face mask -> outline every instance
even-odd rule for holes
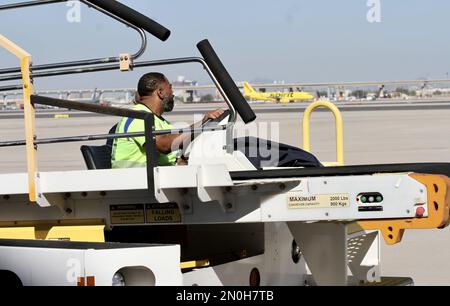
[[[171,112],[173,110],[174,106],[174,95],[168,95],[163,98],[164,112]]]

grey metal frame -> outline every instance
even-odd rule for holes
[[[31,96],[32,103],[41,104],[105,114],[143,119],[145,123],[145,128],[147,163],[147,179],[149,195],[154,199],[154,175],[153,170],[156,166],[156,135],[161,134],[174,133],[182,133],[188,131],[183,129],[175,131],[160,131],[156,132],[154,128],[154,119],[153,115],[140,112],[109,107],[102,107],[98,105],[90,105],[85,103],[55,99],[45,97]],[[115,61],[119,62],[119,58],[109,58],[107,59],[99,59],[50,64],[30,67],[31,74],[31,78],[46,77],[62,75],[112,70],[116,70],[118,65],[100,65]],[[205,60],[199,57],[187,57],[185,58],[180,58],[151,61],[130,64],[132,68],[191,63],[196,62],[201,64],[208,74],[227,104],[230,111],[229,121],[226,127],[226,149],[228,153],[234,152],[233,137],[233,128],[237,119],[237,112],[224,90]],[[135,29],[141,34],[142,42],[141,49],[132,57],[134,59],[142,55],[147,46],[146,36],[143,30],[127,22],[113,14],[97,6],[92,4],[87,0],[79,0],[83,3],[109,16],[122,23]],[[111,135],[88,135],[83,136],[37,140],[36,138],[35,144],[53,143],[112,138]],[[32,1],[9,5],[0,6],[0,10],[63,2],[67,0],[45,0],[43,1]],[[8,68],[0,70],[0,74],[8,74],[5,76],[0,77],[0,82],[14,80],[23,78],[21,74],[11,75],[11,73],[21,72],[19,68]],[[23,141],[14,141],[8,142],[0,143],[0,147],[19,145],[24,145]],[[189,129],[192,133],[205,131],[202,129]],[[113,138],[119,138],[125,136],[118,134]],[[40,72],[33,72],[33,70],[49,70]],[[70,69],[60,69],[58,68],[79,67]],[[92,67],[85,67],[91,65],[97,65]]]
[[[35,104],[39,104],[59,107],[62,108],[71,108],[83,111],[88,111],[97,113],[122,117],[127,117],[144,120],[145,131],[144,129],[146,155],[147,161],[146,165],[148,194],[151,199],[156,202],[155,195],[154,173],[153,170],[157,165],[156,154],[157,150],[156,145],[156,138],[154,126],[154,114],[128,109],[112,107],[103,107],[103,106],[86,103],[56,99],[31,95],[31,102]],[[53,138],[53,143],[58,142],[68,142],[66,141],[56,141]]]
[[[19,90],[20,90],[24,87],[21,85],[9,85],[5,86],[0,86],[0,92],[4,91]]]
[[[133,68],[138,68],[155,66],[183,64],[196,62],[201,64],[208,74],[230,109],[230,118],[229,122],[234,125],[237,119],[236,111],[228,97],[203,58],[197,57],[188,57],[184,58],[180,58],[156,60],[153,61],[137,62],[133,64]],[[117,70],[117,65],[102,65],[100,66],[92,67],[84,69],[76,69],[78,68],[54,71],[42,72],[37,72],[31,73],[31,77],[34,78],[47,77],[82,73],[97,72],[102,71]],[[5,81],[18,80],[22,78],[21,74],[4,77],[0,77],[0,81]],[[232,131],[228,132],[232,135]],[[229,145],[227,140],[227,142],[227,148]]]
[[[34,1],[30,1],[15,3],[3,5],[0,5],[0,11],[3,10],[12,9],[23,8],[33,6],[44,5],[56,3],[65,2],[68,0],[36,0]]]
[[[126,138],[141,137],[145,136],[145,132],[134,132],[132,133],[106,134],[86,135],[78,136],[60,137],[54,138],[36,139],[34,142],[35,145],[60,143],[92,141],[101,140],[113,139]],[[212,131],[223,130],[227,127],[219,125],[216,127],[188,128],[184,128],[169,130],[162,130],[154,131],[152,135],[159,136],[163,135],[176,134],[191,133],[195,134],[207,131]],[[20,140],[18,141],[10,141],[0,142],[0,147],[7,147],[22,146],[26,145],[26,140]]]
[[[35,66],[30,67],[31,73],[31,78],[55,76],[60,75],[82,73],[111,70],[116,70],[118,65],[99,65],[114,62],[119,62],[119,57],[114,58],[98,59],[67,62]],[[233,127],[237,119],[236,111],[232,104],[204,59],[197,57],[190,57],[186,58],[170,59],[156,61],[151,61],[133,64],[132,65],[133,68],[161,65],[182,64],[182,63],[197,62],[201,64],[205,69],[227,104],[230,110],[229,124],[227,126],[227,142],[226,149],[229,154],[233,151],[233,145],[232,141],[233,135]],[[142,39],[142,45],[139,51],[131,57],[135,60],[144,53],[147,47],[147,39],[144,31],[119,17],[91,3],[87,0],[79,0],[84,4],[95,9],[104,14],[138,31]],[[31,1],[20,3],[0,6],[0,10],[18,8],[63,2],[68,0],[44,0],[40,1]],[[0,77],[0,81],[20,80],[22,77],[20,73],[15,75],[9,75]],[[0,69],[0,75],[20,72],[20,68],[8,68],[6,69]],[[60,68],[83,66],[98,65],[94,67],[86,67],[70,69],[57,69]],[[34,72],[39,70],[50,70],[52,71]]]
[[[109,57],[94,59],[74,61],[39,65],[35,65],[29,68],[33,71],[46,70],[61,68],[96,65],[110,63],[118,63],[121,59],[118,57]],[[101,8],[93,4],[86,0],[79,0],[84,4],[100,12],[133,29],[138,32],[142,40],[140,49],[135,54],[131,55],[132,60],[136,60],[144,53],[147,48],[148,43],[146,34],[145,34],[144,30]],[[21,8],[33,6],[65,2],[68,0],[45,0],[43,1],[32,1],[23,3],[0,6],[0,10],[17,8]],[[0,69],[0,74],[20,73],[20,68],[17,67],[13,68],[8,68]],[[84,68],[77,68],[82,70]]]

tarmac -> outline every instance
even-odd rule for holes
[[[450,109],[446,107],[436,108],[406,108],[400,109],[378,109],[342,112],[344,123],[344,135],[345,161],[346,165],[389,163],[432,162],[450,162]],[[407,230],[401,244],[388,246],[381,242],[382,276],[405,276],[412,277],[416,285],[450,285],[450,229],[441,230]],[[94,134],[105,134],[118,118],[101,116],[77,117],[53,116],[49,118],[37,118],[36,123],[38,139],[53,137],[76,136]],[[257,111],[258,118],[255,125],[259,127],[259,134],[254,136],[266,137],[296,146],[302,147],[302,112],[295,109],[279,111],[275,108],[269,111]],[[43,145],[39,146],[39,171],[57,171],[86,169],[79,149],[83,142]],[[317,112],[312,115],[312,151],[322,161],[335,161],[335,142],[334,119],[331,113]],[[24,147],[0,148],[0,173],[26,172],[26,155]],[[24,139],[24,128],[23,119],[1,118],[0,123],[0,142]],[[191,123],[195,119],[200,119],[200,113],[195,116],[191,112],[204,109],[180,111],[166,116],[169,121]],[[104,141],[89,142],[89,144],[103,144]]]

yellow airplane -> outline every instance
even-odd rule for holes
[[[260,100],[267,101],[286,103],[293,101],[307,101],[315,99],[312,95],[306,92],[297,91],[295,92],[258,92],[252,88],[248,82],[243,82],[244,93],[244,97],[248,99]]]

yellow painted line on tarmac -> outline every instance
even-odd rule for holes
[[[58,114],[54,115],[54,118],[57,119],[65,119],[70,118],[70,115],[66,114]]]

